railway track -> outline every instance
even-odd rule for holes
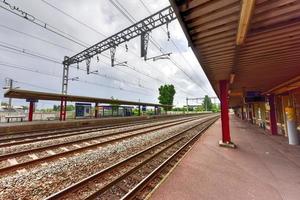
[[[90,150],[127,139],[135,137],[155,131],[167,128],[185,123],[191,121],[198,120],[204,117],[204,116],[199,117],[194,117],[192,118],[175,120],[152,125],[145,127],[134,128],[129,130],[120,131],[116,133],[112,133],[96,136],[90,138],[86,138],[74,141],[65,142],[58,144],[53,144],[46,146],[35,148],[27,149],[23,151],[15,152],[1,155],[0,158],[1,163],[0,174],[14,171],[14,172],[18,169],[29,168],[38,164],[40,164],[63,157],[76,154],[77,153],[83,153],[87,150]]]
[[[88,133],[92,131],[101,131],[113,129],[131,127],[129,126],[143,125],[151,123],[160,122],[156,119],[152,120],[145,120],[136,122],[128,123],[119,123],[114,125],[85,127],[81,128],[74,128],[59,130],[41,132],[37,132],[33,131],[30,135],[30,133],[19,133],[4,135],[0,136],[0,148],[2,147],[6,147],[11,145],[24,144],[37,141],[40,141],[48,139],[54,139],[62,137],[70,136],[78,134],[83,134]],[[162,121],[167,121],[171,119],[165,119]],[[189,118],[192,118],[196,116],[193,116]]]
[[[162,172],[167,169],[170,169],[178,160],[190,147],[195,140],[212,124],[220,117],[216,116],[213,116],[204,118],[199,122],[194,125],[179,132],[141,151],[122,160],[85,178],[47,197],[46,200],[59,199],[138,199],[143,199],[148,192],[152,190],[155,185],[150,183],[156,178],[161,178]]]

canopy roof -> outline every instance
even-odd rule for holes
[[[108,99],[92,97],[80,96],[70,95],[66,95],[54,93],[50,93],[34,91],[25,90],[13,89],[12,89],[7,91],[4,95],[5,97],[12,98],[22,99],[39,100],[62,101],[60,100],[64,97],[65,97],[67,101],[76,102],[80,102],[101,103],[113,104],[126,105],[138,105],[166,107],[170,107],[172,105],[165,105],[152,103],[138,102],[122,100],[112,99]]]
[[[300,55],[300,0],[276,0],[276,1],[264,0],[170,0],[172,6],[193,50],[215,91],[219,95],[219,91],[218,86],[219,80],[231,80],[230,89],[230,105],[235,106],[241,104],[243,95],[247,91],[258,91],[265,93],[284,82],[297,77],[300,73],[299,59]]]

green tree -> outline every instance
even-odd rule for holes
[[[215,112],[220,112],[220,105],[218,104],[213,104],[212,107],[212,111]]]
[[[9,104],[5,102],[1,102],[1,106],[6,106],[7,108],[8,105]]]
[[[28,110],[28,106],[22,106],[24,111]]]
[[[207,95],[205,95],[204,100],[202,104],[203,109],[206,111],[212,111],[212,107],[213,105],[209,96]]]
[[[160,86],[159,91],[159,95],[158,99],[160,104],[169,105],[173,105],[174,96],[176,92],[175,89],[174,85],[170,84],[170,85],[165,84],[165,85]],[[171,110],[173,108],[171,107],[165,107],[164,109],[167,111]]]
[[[110,103],[110,104],[112,107],[112,109],[114,112],[117,111],[120,105],[121,104],[115,103]],[[118,99],[113,97],[112,95],[111,98],[112,100],[116,100],[117,102]]]
[[[197,106],[195,110],[198,112],[204,111],[203,105],[198,105],[200,106]]]
[[[75,110],[75,106],[73,105],[67,105],[66,109],[67,111],[71,111]]]
[[[53,105],[53,111],[59,111],[60,110],[60,106],[58,105]]]

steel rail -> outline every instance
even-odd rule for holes
[[[187,128],[172,136],[164,140],[145,149],[120,161],[116,163],[89,176],[69,186],[64,189],[49,196],[44,200],[52,200],[64,197],[64,196],[77,190],[82,187],[89,182],[95,180],[104,174],[108,172],[116,169],[116,168],[121,166],[126,163],[131,161],[141,155],[149,151],[154,149],[163,144],[170,141],[175,138],[198,126],[203,124],[204,122],[203,123],[204,118],[200,123],[197,123],[197,124]],[[212,118],[216,118],[216,116],[212,117],[211,117],[207,120],[211,120]],[[106,184],[105,188],[109,186],[107,185]],[[177,139],[181,141],[181,138]],[[111,185],[110,182],[109,185]]]
[[[15,138],[10,138],[1,140],[0,138],[0,148],[5,147],[16,145],[31,143],[40,141],[44,141],[52,139],[56,139],[66,137],[88,133],[94,132],[98,131],[111,130],[119,128],[124,128],[132,126],[141,125],[159,122],[158,120],[147,120],[147,122],[143,121],[144,122],[130,123],[126,123],[119,125],[110,125],[96,128],[96,127],[92,128],[76,129],[70,129],[58,132],[54,132],[45,134],[37,135],[32,135]],[[1,143],[4,141],[11,141],[9,142]],[[36,138],[37,139],[28,139],[30,138]],[[16,139],[20,140],[22,141],[16,141]],[[194,118],[195,116],[193,117],[188,117],[190,118]],[[169,119],[170,122],[173,119]],[[169,121],[165,120],[163,121]],[[201,115],[204,116],[206,115]],[[184,118],[187,119],[189,118]],[[40,137],[38,138],[35,137]]]
[[[179,120],[175,120],[170,122],[166,122],[159,124],[153,124],[146,127],[140,127],[134,128],[130,130],[125,130],[114,133],[109,133],[101,135],[94,136],[86,138],[78,139],[73,141],[69,141],[57,144],[53,144],[47,145],[40,147],[28,149],[21,151],[14,152],[6,154],[0,155],[0,161],[7,159],[11,157],[21,156],[26,154],[29,153],[35,153],[35,152],[47,150],[52,148],[56,148],[63,147],[67,145],[71,145],[73,144],[85,142],[93,140],[100,139],[111,136],[116,136],[122,134],[140,130],[148,128],[153,128],[153,127],[162,126],[166,126],[166,127],[174,125],[172,123],[178,124],[183,123],[191,119],[181,119]],[[194,118],[191,120],[196,120],[200,118]],[[155,128],[153,130],[159,129],[160,128]]]
[[[48,135],[62,133],[77,131],[81,131],[93,129],[102,128],[109,128],[112,126],[120,126],[130,124],[141,123],[145,122],[149,122],[158,120],[160,119],[149,119],[151,120],[146,119],[145,120],[141,120],[133,122],[124,122],[108,125],[97,125],[85,127],[61,128],[63,129],[55,130],[49,130],[33,131],[29,131],[14,133],[9,134],[5,135],[0,134],[0,143],[2,143],[9,140],[26,139],[26,137],[28,138]],[[181,116],[177,118],[177,117],[165,119],[162,120],[170,120],[183,117]],[[20,136],[18,137],[10,137],[12,136]],[[25,134],[31,134],[29,135],[23,135]],[[190,116],[188,117],[192,117],[194,116]]]
[[[121,200],[125,200],[134,199],[138,193],[139,192],[144,188],[146,187],[147,183],[148,183],[156,177],[169,163],[173,160],[182,152],[196,140],[200,135],[212,125],[217,119],[215,119],[210,122],[209,122],[207,126],[205,127],[194,136],[190,139],[179,149],[168,158],[156,168],[147,176],[141,181],[132,189],[125,195],[121,198]]]
[[[22,167],[22,168],[42,162],[48,161],[53,159],[72,154],[86,150],[94,148],[98,146],[101,146],[115,142],[121,141],[128,138],[135,137],[140,135],[149,133],[154,131],[159,130],[173,126],[175,126],[186,122],[189,121],[189,120],[182,120],[182,121],[170,124],[168,124],[162,127],[157,127],[153,129],[140,132],[109,140],[101,142],[95,144],[91,144],[86,146],[70,150],[63,152],[57,153],[53,155],[51,155],[45,156],[40,158],[27,161],[13,165],[8,166],[0,168],[0,174],[2,174],[9,171],[15,170]],[[5,154],[7,155],[2,155],[2,160],[7,159],[11,157],[10,154]],[[20,152],[22,154],[30,153],[31,154],[33,150],[26,150],[26,153]],[[52,145],[52,147],[63,146],[65,145]],[[49,148],[42,147],[41,149],[45,150]],[[18,156],[18,154],[14,152],[14,156]],[[194,120],[190,120],[191,121],[197,120],[198,119],[192,119]],[[132,131],[127,131],[130,132]]]

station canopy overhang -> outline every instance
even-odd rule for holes
[[[124,105],[129,105],[144,106],[169,107],[173,107],[169,105],[156,104],[154,103],[138,102],[130,101],[114,99],[109,99],[83,96],[67,95],[55,93],[50,93],[44,92],[34,91],[15,89],[9,89],[3,96],[9,98],[24,99],[33,101],[37,100],[56,101],[60,101],[64,98],[66,101],[71,102],[78,102],[99,103],[107,104]]]
[[[219,85],[219,80],[228,80],[229,84],[229,101],[231,108],[243,104],[243,99],[247,91],[257,91],[267,95],[271,92],[286,92],[294,88],[299,85],[300,65],[300,0],[278,0],[274,1],[266,0],[169,0],[172,6],[192,49],[208,78],[217,95],[220,96]],[[291,84],[290,80],[294,80]]]

